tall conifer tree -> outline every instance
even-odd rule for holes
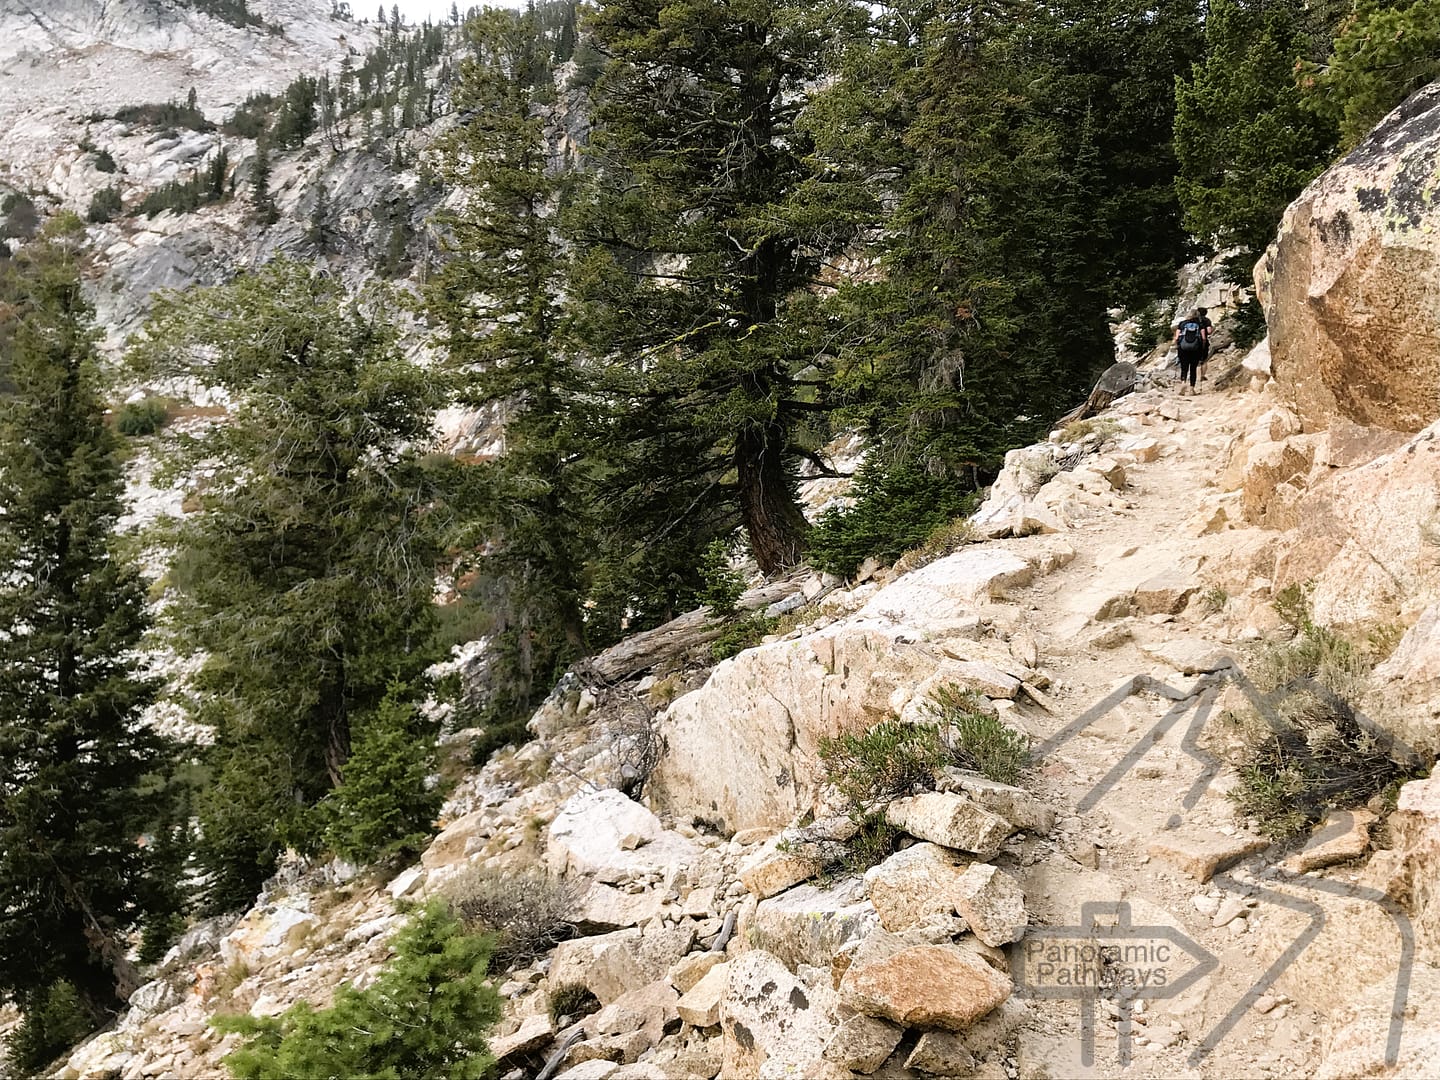
[[[790,198],[811,174],[809,140],[795,120],[843,35],[865,22],[862,8],[844,1],[759,0],[733,5],[704,0],[614,0],[600,8],[589,27],[598,47],[614,59],[597,88],[593,159],[600,178],[587,214],[576,218],[575,234],[586,252],[577,285],[587,302],[594,342],[630,380],[612,400],[625,403],[614,429],[619,440],[641,437],[649,456],[623,500],[637,522],[660,518],[646,491],[665,495],[670,522],[653,531],[696,533],[692,508],[724,507],[744,529],[759,567],[770,573],[798,561],[807,529],[793,493],[800,436],[828,407],[799,373],[827,361],[812,294],[826,258],[840,252],[849,238],[829,218],[789,206]]]
[[[137,672],[135,654],[146,626],[145,589],[136,568],[116,551],[112,532],[122,512],[123,481],[115,433],[106,425],[97,383],[94,328],[78,275],[77,238],[56,227],[23,250],[0,271],[0,351],[8,361],[11,388],[0,400],[0,671],[0,942],[0,994],[27,1011],[42,1004],[65,981],[97,1022],[137,986],[126,937],[169,892],[140,837],[161,819],[167,749],[140,716],[154,694],[154,683]]]
[[[316,820],[307,810],[344,779],[354,731],[374,719],[393,683],[412,687],[435,657],[430,652],[434,578],[443,553],[446,515],[442,494],[448,465],[425,457],[443,392],[432,375],[401,356],[382,292],[352,300],[332,278],[282,260],[222,288],[199,291],[161,305],[131,359],[143,373],[184,377],[226,391],[234,402],[232,416],[180,448],[177,467],[203,463],[215,473],[200,492],[202,509],[176,526],[173,615],[176,648],[205,657],[192,685],[194,715],[217,732],[210,760],[214,780],[200,798],[201,859],[209,874],[207,906],[221,909],[248,902],[286,843],[313,849]],[[411,732],[414,753],[427,754],[424,725]],[[396,823],[408,836],[416,823]]]
[[[583,611],[585,567],[591,553],[585,527],[587,464],[580,451],[583,378],[577,363],[561,296],[568,264],[554,231],[557,210],[573,183],[572,162],[549,162],[542,107],[554,99],[549,45],[543,38],[534,13],[489,9],[467,24],[472,56],[463,66],[455,103],[468,118],[441,143],[441,173],[458,190],[460,203],[440,220],[454,254],[427,288],[428,310],[461,384],[460,397],[474,408],[495,408],[504,418],[504,453],[475,477],[484,497],[472,527],[490,552],[480,560],[481,593],[495,623],[493,650],[507,660],[508,673],[497,681],[491,716],[520,710],[546,689],[557,666],[582,654],[587,646]]]

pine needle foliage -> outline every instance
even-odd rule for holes
[[[371,986],[360,992],[348,984],[339,987],[331,1008],[317,1010],[303,1001],[278,1017],[224,1016],[213,1021],[218,1030],[249,1035],[249,1041],[224,1059],[231,1075],[242,1080],[268,1080],[275,1077],[364,1077],[415,1080],[480,1080],[493,1074],[494,1061],[484,1037],[500,1016],[500,998],[486,978],[491,949],[489,937],[466,933],[458,920],[438,901],[432,901],[393,941],[395,956]]]
[[[123,478],[116,435],[107,424],[97,378],[96,334],[79,276],[78,218],[61,219],[0,268],[0,345],[11,387],[0,399],[0,562],[6,569],[0,584],[0,905],[0,996],[35,1018],[54,1004],[62,981],[95,1021],[137,986],[126,937],[171,899],[163,875],[137,839],[164,815],[168,748],[140,716],[155,694],[155,683],[140,672],[135,655],[147,625],[144,584],[136,568],[118,552],[112,533],[123,510]]]
[[[177,651],[204,656],[186,705],[218,734],[209,759],[212,783],[199,799],[200,859],[208,873],[207,907],[221,910],[248,902],[286,843],[311,851],[319,834],[309,811],[342,779],[356,730],[385,718],[381,705],[392,681],[414,686],[435,657],[433,586],[452,520],[447,501],[458,466],[448,458],[426,455],[445,388],[401,354],[384,290],[350,299],[339,282],[300,264],[280,260],[229,285],[163,301],[130,358],[136,371],[221,387],[235,403],[229,421],[174,443],[171,468],[188,476],[202,463],[213,475],[200,496],[201,511],[177,523],[166,539],[176,550],[168,631]]]

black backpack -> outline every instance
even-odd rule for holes
[[[1181,351],[1188,352],[1199,351],[1203,346],[1202,327],[1199,322],[1192,319],[1182,323],[1180,327],[1180,335],[1178,341],[1178,346]]]

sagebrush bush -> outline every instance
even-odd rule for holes
[[[494,935],[494,959],[501,967],[508,968],[527,963],[576,934],[575,917],[579,894],[574,885],[537,867],[516,871],[501,871],[481,868],[468,875],[449,890],[457,910],[467,926]]]
[[[302,1001],[277,1017],[228,1016],[211,1019],[217,1030],[248,1035],[248,1042],[223,1060],[233,1076],[249,1080],[266,1080],[277,1077],[401,1077],[431,1080],[477,1080],[490,1075],[495,1063],[484,1036],[500,1016],[500,998],[486,978],[492,943],[487,936],[469,933],[441,903],[433,901],[396,935],[393,942],[395,956],[368,988],[360,992],[346,983],[337,990],[332,1007],[318,1010]]]
[[[1115,420],[1108,418],[1091,418],[1072,422],[1060,432],[1059,441],[1063,443],[1076,443],[1091,435],[1096,435],[1101,443],[1123,430],[1122,426]]]
[[[956,552],[977,539],[975,529],[968,518],[961,517],[940,525],[933,529],[920,546],[905,553],[895,564],[897,572],[906,572],[920,568]]]
[[[1361,641],[1313,622],[1305,590],[1292,586],[1276,596],[1274,607],[1296,632],[1290,641],[1266,643],[1253,656],[1247,670],[1257,690],[1265,696],[1262,711],[1237,717],[1245,746],[1236,762],[1239,781],[1230,796],[1241,812],[1255,819],[1258,828],[1274,840],[1290,840],[1321,820],[1328,809],[1360,806],[1415,773],[1419,765],[1410,752],[1362,717],[1357,706],[1368,690],[1371,670],[1393,645],[1393,633],[1372,633]]]
[[[555,989],[548,995],[548,1011],[552,1021],[557,1027],[567,1018],[572,1023],[578,1019],[592,1014],[601,1008],[601,1003],[587,987],[576,984],[561,986]]]
[[[841,735],[837,738],[820,740],[819,755],[825,769],[826,780],[852,809],[852,813],[867,814],[875,803],[935,788],[938,771],[950,763],[950,753],[938,727],[930,724],[909,724],[896,719],[882,722],[862,733]]]
[[[993,713],[983,708],[976,694],[944,685],[933,693],[927,707],[939,729],[948,736],[948,747],[953,764],[980,773],[997,782],[1015,785],[1030,759],[1028,740],[1024,735],[1007,726]]]

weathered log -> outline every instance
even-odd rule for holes
[[[724,631],[728,620],[705,607],[684,614],[658,627],[631,636],[602,652],[577,664],[574,670],[586,682],[609,684],[633,677],[663,662],[719,638]],[[801,581],[792,577],[747,591],[736,604],[739,611],[753,611],[765,608],[800,591]]]
[[[1057,428],[1094,416],[1105,410],[1118,398],[1133,391],[1138,381],[1139,374],[1135,364],[1128,362],[1117,362],[1109,367],[1101,376],[1085,403],[1056,421]]]

